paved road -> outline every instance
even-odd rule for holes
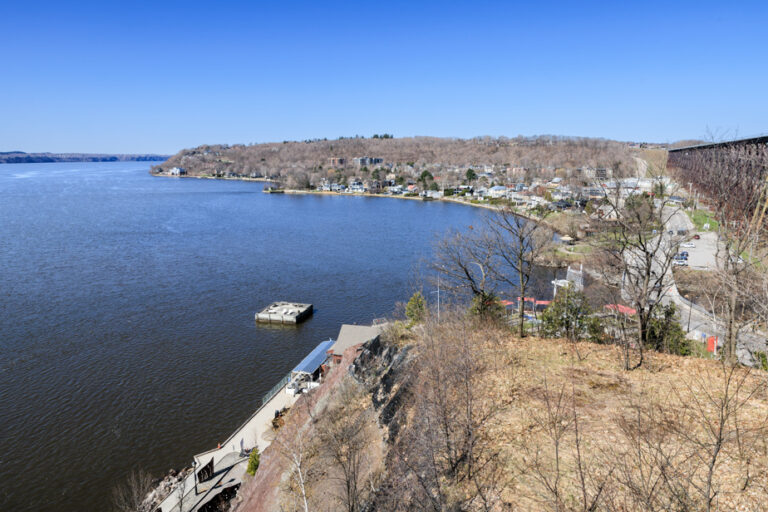
[[[682,326],[689,332],[689,337],[705,342],[708,336],[718,336],[722,347],[725,329],[722,323],[702,306],[692,303],[680,295],[670,266],[666,271],[663,280],[664,295],[660,301],[664,306],[673,302],[680,313]],[[689,235],[693,235],[694,224],[682,209],[670,212],[666,228],[660,235],[659,256],[653,263],[653,271],[662,272],[664,265],[664,256],[670,245],[680,241],[680,237],[677,234],[679,230],[687,230]],[[689,252],[689,265],[694,268],[705,269],[716,269],[717,233],[705,232],[700,234],[701,239],[694,241],[696,248],[680,248]],[[737,350],[737,357],[742,364],[753,365],[755,360],[752,354],[757,351],[767,351],[766,338],[750,331],[739,334]],[[625,289],[622,293],[627,300],[632,294]],[[630,253],[624,257],[633,258]]]
[[[691,337],[704,342],[708,336],[719,336],[719,347],[723,344],[725,329],[724,325],[709,312],[704,305],[693,304],[681,296],[674,282],[673,273],[669,271],[670,288],[665,298],[662,302],[666,304],[673,301],[681,315],[681,322]],[[700,240],[691,240],[695,244],[695,248],[680,248],[689,252],[688,264],[692,269],[707,270],[716,270],[717,264],[718,234],[713,232],[699,232]],[[739,334],[737,346],[737,357],[742,364],[752,365],[756,362],[752,354],[759,351],[767,351],[766,338],[756,333],[748,332],[743,332]],[[687,229],[690,235],[695,234],[695,227],[693,223],[684,211],[678,209],[670,219],[669,226],[676,234],[678,229]]]

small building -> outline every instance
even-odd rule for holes
[[[382,326],[366,326],[343,324],[339,333],[338,338],[328,350],[328,355],[335,364],[340,363],[344,352],[350,347],[361,344],[366,343],[379,337],[382,330]]]
[[[333,167],[342,166],[346,165],[346,160],[345,158],[337,157],[332,157],[330,158],[329,159],[329,165]]]
[[[363,157],[358,157],[353,159],[353,161],[356,165],[361,166],[375,165],[383,163],[383,158],[376,158],[365,156]]]
[[[293,395],[298,394],[309,389],[312,389],[318,386],[322,375],[322,368],[323,364],[328,358],[328,350],[335,344],[334,340],[327,340],[317,345],[291,372],[291,379],[286,388],[287,393]]]
[[[365,190],[371,193],[380,193],[382,186],[380,180],[366,180],[363,184]]]
[[[169,175],[174,176],[179,176],[186,175],[187,173],[185,168],[178,167],[174,167],[169,170]]]
[[[488,192],[489,197],[494,198],[502,198],[506,196],[507,191],[506,187],[499,185],[491,187]]]
[[[362,193],[366,192],[366,189],[362,181],[354,181],[350,184],[349,189],[349,191],[353,193]]]

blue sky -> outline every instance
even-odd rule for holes
[[[76,4],[11,0],[0,5],[0,151],[109,152],[171,152],[205,143],[244,143],[374,134],[455,136],[560,134],[661,142],[706,136],[708,130],[719,136],[750,135],[768,132],[768,2],[552,2],[261,2],[81,2]]]

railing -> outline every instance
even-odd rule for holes
[[[290,372],[285,376],[269,391],[263,396],[262,401],[262,407],[278,393],[282,387],[283,387],[290,381],[291,377],[291,373]]]
[[[280,380],[262,399],[261,405],[250,415],[248,419],[243,422],[240,427],[233,432],[225,442],[221,443],[220,447],[211,449],[195,455],[195,459],[199,461],[211,454],[222,451],[222,447],[228,446],[239,434],[246,425],[264,408],[267,403],[272,398],[290,381],[291,373],[289,373]],[[214,456],[214,464],[218,463]]]

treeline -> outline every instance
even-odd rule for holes
[[[96,154],[74,153],[28,153],[17,151],[10,152],[0,152],[0,163],[41,163],[64,162],[101,162],[124,161],[162,161],[168,159],[167,155],[143,154]]]
[[[411,173],[425,169],[479,166],[540,168],[551,167],[612,167],[633,165],[629,144],[605,139],[573,137],[547,136],[507,138],[480,137],[469,139],[426,137],[394,138],[388,134],[378,135],[373,138],[362,137],[244,145],[205,145],[181,151],[162,164],[153,168],[154,173],[166,172],[173,167],[184,168],[188,175],[223,177],[274,177],[292,181],[296,185],[313,185],[323,178],[333,177],[335,172],[353,175],[361,170],[352,160],[359,157],[382,158],[382,167]]]

